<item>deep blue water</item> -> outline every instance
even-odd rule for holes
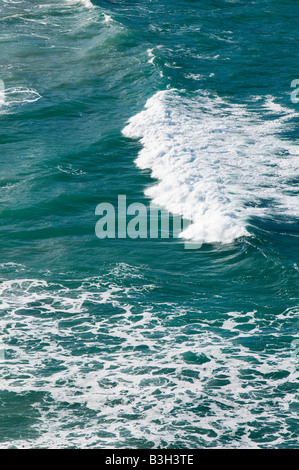
[[[228,0],[78,1],[0,0],[0,78],[4,83],[4,94],[0,92],[1,195],[0,268],[0,448],[46,447],[151,448],[261,447],[298,448],[299,429],[298,340],[298,103],[291,101],[291,82],[298,77],[299,5],[291,0]],[[117,207],[118,195],[125,195],[129,203],[155,204],[186,219],[191,206],[192,222],[181,238],[99,239],[95,233],[97,204],[105,202]],[[187,240],[197,244],[186,250]]]

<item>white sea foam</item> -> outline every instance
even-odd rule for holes
[[[136,161],[138,167],[151,169],[153,177],[158,179],[158,183],[146,190],[146,195],[150,196],[155,203],[174,213],[179,213],[193,222],[181,235],[185,238],[205,242],[220,242],[227,243],[249,234],[250,220],[253,216],[272,217],[283,214],[291,217],[299,215],[299,209],[291,181],[298,173],[298,148],[292,142],[282,138],[279,133],[288,129],[288,122],[295,113],[275,105],[273,100],[266,96],[266,102],[253,112],[248,106],[231,104],[219,98],[202,92],[191,98],[186,98],[176,90],[159,91],[146,103],[145,110],[130,119],[123,132],[126,137],[140,139],[143,146]],[[273,110],[284,114],[273,117]]]
[[[103,13],[104,17],[104,22],[109,24],[110,23],[114,22],[113,21],[112,17],[110,15]]]
[[[216,329],[213,320],[194,307],[197,321],[191,324],[181,321],[188,312],[180,305],[157,302],[154,293],[159,286],[151,285],[141,268],[120,264],[110,268],[104,276],[79,280],[65,279],[55,283],[35,278],[20,278],[29,271],[24,265],[1,265],[1,272],[14,270],[20,277],[0,283],[0,329],[5,358],[1,365],[0,391],[18,395],[34,394],[32,406],[38,415],[34,428],[38,432],[35,438],[13,439],[1,444],[2,447],[108,447],[136,445],[136,440],[146,440],[156,447],[176,445],[179,440],[186,446],[216,446],[223,437],[228,437],[227,447],[258,447],[252,433],[256,419],[269,424],[275,422],[276,429],[269,431],[271,446],[282,444],[292,435],[286,417],[292,415],[289,405],[296,404],[296,389],[284,394],[276,392],[278,387],[292,386],[298,379],[297,363],[290,361],[290,345],[260,352],[250,348],[250,339],[260,340],[260,319],[272,335],[279,335],[293,327],[299,310],[294,307],[275,315],[259,318],[258,311],[228,312],[219,316]],[[147,292],[146,302],[134,302],[134,297]],[[154,303],[149,303],[148,295],[153,295]],[[190,304],[188,314],[193,311]],[[227,335],[227,328],[233,336]],[[268,401],[275,394],[275,400]]]
[[[201,74],[188,73],[190,74],[186,74],[185,77],[188,79],[199,80],[203,78],[203,75]]]
[[[16,105],[20,105],[37,101],[41,99],[41,95],[36,91],[32,89],[24,87],[19,86],[17,87],[10,87],[3,90],[2,103],[1,102],[1,94],[0,97],[0,104],[5,105],[3,109]]]
[[[86,7],[87,8],[93,8],[95,7],[90,0],[65,0],[69,3],[78,4],[80,4]]]
[[[153,64],[154,64],[155,56],[153,52],[154,49],[153,48],[149,48],[147,51],[148,56],[149,58],[148,63]]]
[[[265,101],[263,106],[270,111],[272,111],[275,113],[283,115],[287,118],[294,115],[294,111],[293,110],[286,107],[281,106],[280,104],[275,102],[275,98],[270,95],[265,96]]]
[[[5,102],[5,85],[3,81],[1,79],[0,82],[0,106],[2,106]]]

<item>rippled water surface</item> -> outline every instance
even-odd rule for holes
[[[0,0],[0,78],[4,83],[4,93],[0,92],[0,210],[1,214],[0,249],[0,447],[116,448],[299,447],[298,339],[298,104],[291,102],[291,82],[298,77],[298,5],[291,0],[229,1],[152,0],[74,1]],[[193,208],[192,222],[179,239],[100,239],[95,236],[96,206],[103,201],[116,205],[120,193],[130,202],[153,203],[187,218],[189,206]],[[185,250],[185,240],[197,241],[198,249]]]

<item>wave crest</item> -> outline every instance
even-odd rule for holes
[[[298,214],[298,209],[290,181],[298,167],[298,150],[292,142],[283,140],[278,134],[294,114],[289,110],[281,116],[273,116],[273,109],[262,106],[260,111],[251,111],[244,105],[231,104],[218,97],[212,97],[202,92],[191,98],[184,97],[176,90],[166,90],[157,93],[146,102],[145,110],[130,119],[122,134],[130,138],[140,139],[143,146],[136,161],[138,168],[151,169],[153,178],[157,178],[159,182],[146,190],[146,194],[157,204],[192,221],[191,225],[180,235],[184,238],[208,243],[213,242],[229,243],[238,238],[249,234],[250,217],[261,216],[285,213],[292,215]]]

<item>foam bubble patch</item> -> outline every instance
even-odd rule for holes
[[[77,280],[64,278],[55,283],[43,278],[21,277],[26,275],[26,268],[18,265],[3,266],[4,271],[14,269],[19,277],[3,280],[0,286],[1,338],[2,349],[5,353],[1,366],[0,396],[7,401],[9,396],[17,397],[15,402],[28,403],[28,413],[37,415],[32,429],[36,436],[12,437],[1,442],[2,447],[33,448],[96,447],[104,448],[125,447],[171,447],[180,444],[187,448],[224,446],[229,447],[257,447],[264,444],[279,446],[292,437],[292,418],[296,418],[298,372],[295,361],[291,360],[290,344],[298,316],[298,308],[290,308],[277,315],[268,313],[266,317],[258,311],[228,311],[217,316],[217,326],[214,316],[205,314],[189,304],[187,309],[176,303],[157,302],[157,292],[162,286],[152,284],[140,268],[119,263],[102,276]],[[255,428],[267,423],[261,436],[256,436]],[[196,322],[186,322],[189,314],[196,315]],[[284,339],[283,343],[275,344],[278,335]],[[260,330],[261,320],[264,326],[264,335]],[[149,304],[149,295],[155,300]],[[147,301],[141,301],[145,293]]]

